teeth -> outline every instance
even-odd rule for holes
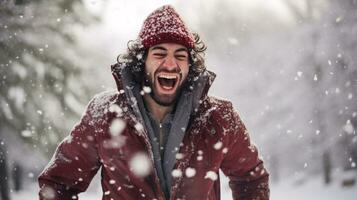
[[[170,75],[162,74],[164,75],[159,75],[160,78],[170,79],[174,79],[178,78],[174,75]]]

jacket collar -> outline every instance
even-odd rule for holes
[[[124,87],[132,87],[134,83],[132,80],[132,76],[129,70],[130,66],[126,65],[121,65],[118,63],[114,63],[116,64],[111,65],[111,71],[116,83],[117,89],[120,93],[124,93],[125,89]],[[204,100],[207,96],[209,90],[215,79],[216,75],[214,72],[208,70],[204,70],[198,77],[195,77],[195,80],[199,82],[197,85],[200,84],[204,84],[200,87],[202,87],[202,92],[198,92],[197,94],[200,95],[195,98],[196,100],[197,98],[197,102],[200,102]],[[126,79],[130,81],[129,82],[124,80]],[[197,107],[195,108],[198,108],[198,104]]]

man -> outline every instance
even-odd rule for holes
[[[151,13],[145,21],[139,35],[138,39],[128,44],[128,53],[118,56],[118,63],[111,67],[119,91],[99,94],[90,102],[80,122],[75,126],[70,135],[59,146],[51,162],[39,177],[40,191],[40,199],[78,199],[77,194],[86,190],[92,178],[101,166],[103,199],[111,200],[126,199],[186,199],[190,200],[207,199],[220,199],[219,168],[229,177],[234,199],[269,199],[268,174],[258,156],[257,150],[251,143],[244,125],[230,102],[207,96],[208,90],[213,81],[215,75],[205,69],[203,57],[205,46],[198,36],[191,33],[175,10],[170,6],[164,6]]]

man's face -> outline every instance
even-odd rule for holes
[[[185,46],[179,44],[173,43],[164,43],[156,45],[149,48],[147,56],[145,63],[145,69],[146,77],[152,90],[151,97],[160,105],[165,106],[169,106],[174,103],[182,88],[182,86],[186,80],[189,71],[189,67],[188,50]]]

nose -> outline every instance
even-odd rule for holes
[[[175,57],[171,56],[167,56],[164,61],[163,66],[170,71],[178,67],[176,62]]]

